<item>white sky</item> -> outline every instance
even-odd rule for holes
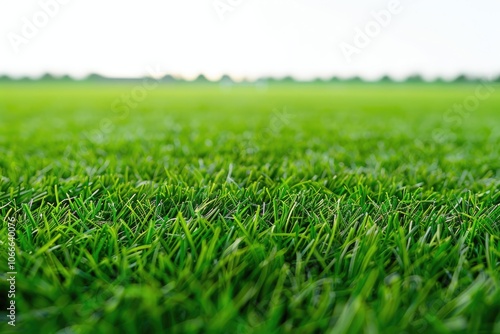
[[[430,78],[441,76],[450,78],[462,73],[487,77],[500,74],[500,0],[400,0],[401,12],[392,16],[390,23],[381,29],[378,35],[370,39],[370,44],[353,55],[349,64],[339,46],[342,41],[352,45],[356,27],[364,29],[366,24],[374,20],[370,12],[386,9],[391,0],[219,0],[223,3],[238,3],[221,20],[213,6],[214,0],[62,0],[57,11],[35,35],[25,39],[16,52],[10,39],[23,37],[24,18],[32,23],[42,9],[40,3],[49,3],[57,0],[0,0],[0,74],[38,76],[47,72],[58,75],[67,74],[78,77],[93,73],[121,77],[146,75],[149,67],[161,69],[160,74],[168,73],[192,77],[201,72],[213,79],[225,73],[235,77],[283,76],[290,75],[300,78],[361,75],[366,78],[374,78],[386,74],[399,78],[419,72]],[[37,17],[43,25],[43,14]]]

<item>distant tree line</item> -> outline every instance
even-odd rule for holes
[[[477,82],[483,79],[473,78],[462,74],[451,80],[446,80],[438,78],[431,81],[425,80],[421,75],[412,75],[403,80],[395,80],[389,76],[384,76],[376,80],[366,80],[358,76],[348,78],[332,77],[329,79],[316,79],[308,81],[297,80],[290,76],[283,77],[283,78],[264,77],[252,82],[265,83],[285,83],[300,82],[323,83],[360,83],[364,82],[379,83],[391,83],[402,82],[413,83],[436,82],[434,83],[447,82],[463,83],[470,82]],[[61,76],[54,76],[50,74],[46,74],[36,79],[26,77],[20,78],[14,78],[4,75],[0,75],[0,82],[8,82],[12,81],[25,82],[39,81],[52,82],[76,81],[91,82],[124,82],[129,81],[131,82],[143,80],[145,78],[115,78],[107,77],[97,74],[91,74],[83,79],[74,79],[67,75]],[[183,78],[175,77],[171,75],[166,75],[158,81],[165,83],[181,83],[185,82],[204,83],[212,83],[231,84],[236,83],[229,75],[223,75],[218,81],[211,81],[201,74],[193,80],[188,80]],[[500,82],[500,74],[499,76],[491,82]],[[243,83],[249,83],[253,81],[243,81]]]

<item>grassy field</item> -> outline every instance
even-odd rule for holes
[[[165,85],[141,91],[134,83],[0,84],[0,215],[1,220],[0,332],[15,332],[7,323],[7,220],[17,221],[16,331],[26,333],[384,333],[500,333],[500,86],[494,86],[472,107],[479,84],[302,84],[259,86]],[[455,104],[467,104],[463,114],[447,111]]]

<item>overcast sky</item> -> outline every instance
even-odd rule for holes
[[[168,73],[191,77],[202,73],[213,79],[225,73],[235,77],[283,76],[290,75],[301,78],[360,75],[369,79],[388,74],[399,79],[418,72],[429,78],[440,76],[451,78],[460,73],[486,77],[500,74],[500,0],[357,0],[135,0],[40,0],[0,0],[0,74],[37,76],[48,72],[56,75],[69,74],[78,78],[93,73],[120,77],[141,76],[147,74],[149,68],[153,68],[157,75]]]

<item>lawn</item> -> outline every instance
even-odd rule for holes
[[[0,332],[15,332],[7,323],[8,221],[16,222],[16,332],[29,333],[404,333],[500,333],[500,85],[462,84],[398,84],[350,83],[245,85],[191,84],[166,84],[140,89],[141,83],[0,83],[0,257]],[[454,104],[465,105],[461,112],[450,111]]]

